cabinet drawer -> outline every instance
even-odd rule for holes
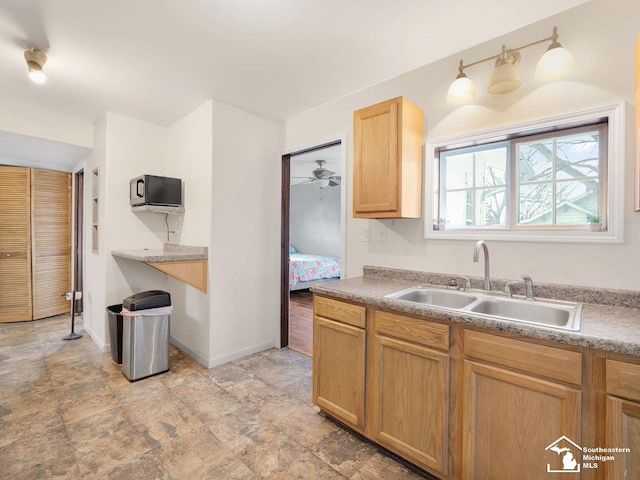
[[[640,401],[640,365],[611,360],[606,360],[606,387],[607,393],[613,395],[637,401]]]
[[[449,347],[449,326],[424,320],[382,311],[376,311],[375,316],[375,332],[406,340],[423,345],[439,349],[448,351]]]
[[[361,328],[365,328],[366,311],[365,307],[315,295],[314,298],[314,315],[316,315],[331,319]]]
[[[582,354],[551,347],[533,344],[526,342],[473,331],[466,330],[464,334],[464,352],[466,357],[478,359],[524,371],[556,380],[576,385],[581,385],[582,361]]]

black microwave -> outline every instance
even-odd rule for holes
[[[130,180],[130,203],[132,206],[145,205],[182,206],[182,183],[181,179],[161,176],[147,175],[143,175]]]

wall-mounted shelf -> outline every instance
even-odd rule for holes
[[[99,175],[99,169],[97,166],[92,172],[91,178],[92,190],[91,188],[92,202],[92,252],[95,253],[99,253],[99,186],[100,182]]]
[[[131,209],[134,213],[143,212],[150,212],[170,214],[180,214],[185,212],[184,206],[180,206],[176,207],[172,206],[148,205],[142,205],[138,206],[132,206]]]
[[[194,287],[205,293],[207,292],[207,259],[200,260],[192,260],[161,262],[144,262],[160,271]]]
[[[206,293],[207,289],[207,265],[208,251],[207,247],[196,247],[171,244],[165,244],[162,249],[119,250],[115,250],[111,252],[113,256],[119,257],[144,263],[163,272]]]

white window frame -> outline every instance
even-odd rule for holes
[[[622,243],[624,235],[624,184],[625,152],[624,103],[620,103],[552,117],[441,139],[426,139],[425,144],[426,155],[424,172],[425,190],[424,204],[425,220],[425,239],[460,240],[476,240],[480,238],[490,240],[577,243]],[[606,163],[607,171],[606,205],[607,231],[599,232],[572,230],[530,230],[488,229],[484,227],[443,230],[434,230],[433,204],[435,193],[434,180],[436,157],[435,151],[444,148],[460,148],[492,142],[503,141],[517,134],[531,131],[568,128],[598,120],[604,118],[608,122]]]

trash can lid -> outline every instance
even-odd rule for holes
[[[170,294],[167,292],[159,290],[151,290],[131,295],[123,300],[123,307],[130,311],[136,311],[168,306],[171,306]]]

